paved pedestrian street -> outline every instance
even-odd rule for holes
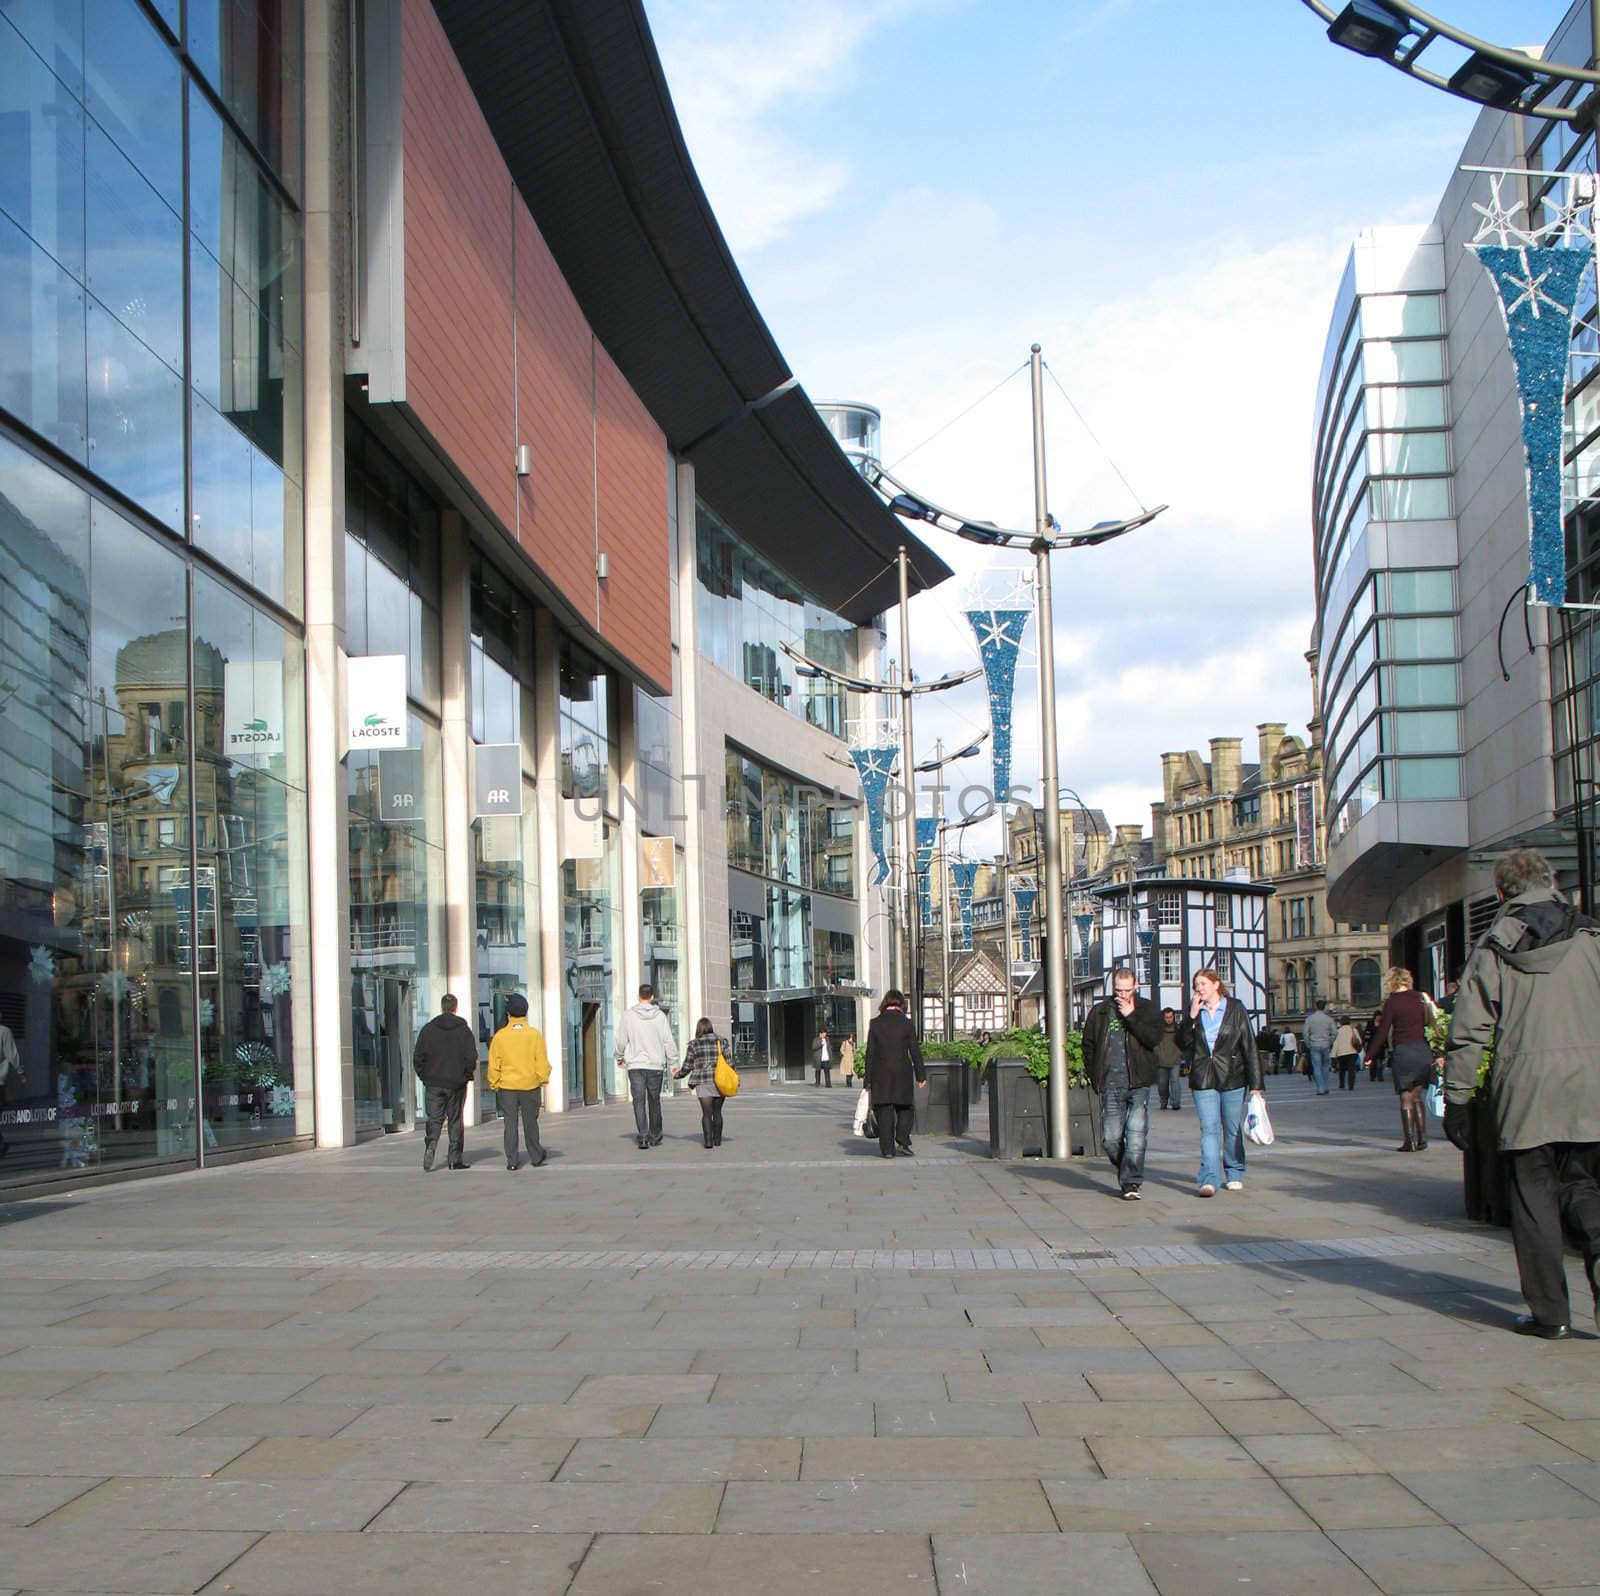
[[[1521,1305],[1507,1236],[1460,1219],[1460,1159],[1440,1137],[1424,1155],[1398,1155],[1395,1101],[1386,1084],[1324,1099],[1287,1080],[1271,1083],[1279,1145],[1252,1154],[1246,1191],[1197,1200],[1194,1113],[1156,1113],[1144,1201],[1118,1201],[1104,1164],[991,1163],[979,1142],[919,1138],[914,1159],[889,1162],[849,1132],[853,1092],[804,1088],[744,1094],[728,1105],[725,1146],[703,1150],[693,1101],[669,1102],[665,1145],[639,1152],[625,1107],[544,1120],[550,1162],[509,1174],[494,1125],[468,1134],[469,1171],[423,1174],[415,1136],[0,1205],[0,1588],[38,1592],[520,1596],[920,1591],[998,1596],[1081,1590],[1097,1596],[1353,1596],[1357,1593],[1564,1592],[1600,1585],[1600,1352],[1579,1267],[1570,1276],[1581,1341],[1533,1343],[1506,1332]]]

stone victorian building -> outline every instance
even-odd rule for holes
[[[1288,733],[1285,723],[1259,724],[1254,761],[1245,761],[1241,737],[1210,738],[1208,760],[1193,750],[1162,755],[1163,797],[1152,808],[1152,836],[1156,865],[1171,878],[1243,879],[1271,885],[1268,1002],[1271,1022],[1297,1025],[1320,996],[1336,1010],[1371,1011],[1379,1007],[1387,938],[1381,925],[1334,923],[1326,908],[1326,845],[1320,722],[1311,721],[1308,741]]]

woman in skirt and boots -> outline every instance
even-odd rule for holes
[[[721,1144],[723,1133],[723,1095],[717,1087],[714,1078],[719,1049],[727,1056],[728,1046],[726,1040],[717,1036],[710,1018],[702,1017],[697,1023],[694,1038],[689,1042],[683,1067],[677,1072],[680,1079],[686,1076],[699,1102],[702,1119],[703,1147],[710,1149]]]

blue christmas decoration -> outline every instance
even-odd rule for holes
[[[1019,931],[1023,961],[1031,961],[1033,957],[1031,937],[1032,924],[1038,899],[1038,890],[1034,888],[1016,888],[1014,892],[1014,900],[1019,922]]]
[[[881,747],[849,750],[860,777],[868,822],[869,845],[877,861],[878,871],[873,884],[880,884],[887,879],[890,873],[884,842],[884,804],[886,792],[897,762],[897,750],[892,744]]]
[[[931,879],[931,860],[936,847],[941,821],[936,817],[916,817],[915,828],[918,884],[921,907],[921,924],[926,927],[932,924]]]
[[[972,949],[972,901],[977,871],[979,867],[978,861],[952,860],[949,865],[949,871],[955,886],[960,920],[960,942],[952,945],[960,952]]]
[[[1141,929],[1137,933],[1138,943],[1141,954],[1148,955],[1155,941],[1155,931]]]
[[[988,693],[992,735],[994,797],[997,804],[1004,804],[1009,793],[1012,750],[1012,713],[1016,662],[1030,611],[989,609],[964,612],[977,637]]]
[[[1079,952],[1087,956],[1090,944],[1091,936],[1095,921],[1095,915],[1088,913],[1081,913],[1073,917],[1079,934]]]
[[[1492,277],[1498,293],[1514,365],[1521,408],[1530,524],[1530,585],[1534,601],[1560,606],[1567,596],[1562,507],[1562,437],[1571,330],[1580,280],[1585,269],[1594,264],[1594,245],[1538,248],[1520,245],[1474,243],[1471,247]]]

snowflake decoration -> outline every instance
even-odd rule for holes
[[[1526,304],[1534,320],[1540,319],[1540,303],[1569,317],[1572,309],[1547,292],[1544,287],[1553,272],[1549,267],[1536,274],[1530,261],[1528,249],[1522,248],[1517,251],[1522,263],[1522,276],[1508,275],[1505,280],[1507,285],[1518,290],[1517,296],[1505,300],[1505,314],[1509,318]]]
[[[287,995],[290,989],[290,970],[287,962],[266,965],[262,972],[260,987],[262,996],[266,998],[275,998]]]
[[[202,1029],[209,1028],[215,1021],[215,1002],[209,998],[200,998],[198,1008],[198,1016],[199,1024]]]
[[[1012,636],[1009,628],[1017,617],[990,610],[985,618],[979,619],[975,617],[973,623],[978,633],[979,648],[984,650],[995,649],[1009,650],[1020,647],[1020,636]]]
[[[30,949],[29,968],[30,979],[36,984],[49,985],[55,979],[55,959],[53,950],[46,946],[36,945]]]
[[[1527,241],[1531,236],[1527,230],[1516,225],[1514,218],[1518,212],[1526,210],[1524,203],[1519,197],[1508,206],[1504,202],[1501,189],[1507,173],[1490,173],[1491,200],[1488,206],[1474,202],[1471,207],[1482,218],[1472,243],[1485,242],[1493,236],[1496,243],[1503,247]]]

